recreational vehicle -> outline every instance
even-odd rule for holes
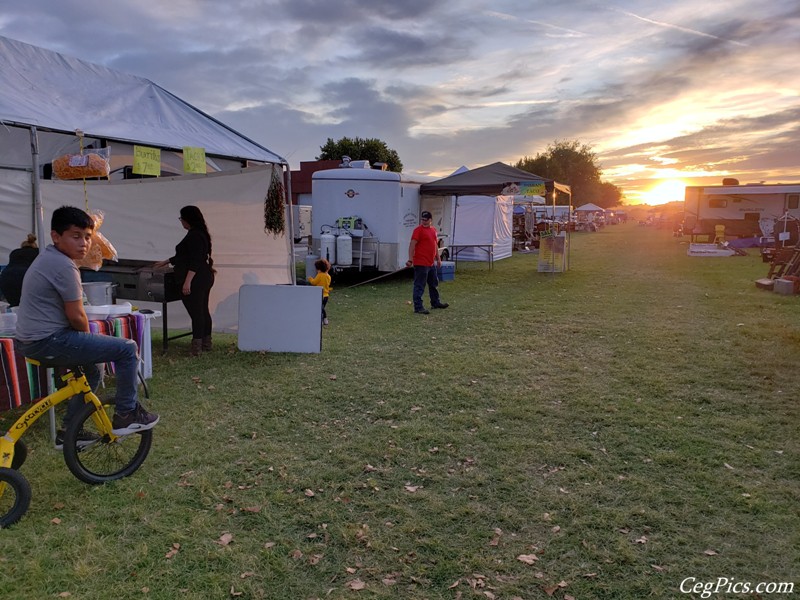
[[[684,232],[694,236],[707,236],[712,240],[715,236],[715,227],[724,226],[724,236],[729,237],[751,237],[772,236],[775,221],[785,215],[800,219],[800,184],[751,184],[739,185],[733,180],[724,180],[723,185],[707,186],[686,186],[685,191],[685,209]]]

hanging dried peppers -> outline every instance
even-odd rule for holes
[[[273,168],[270,185],[264,200],[264,232],[271,233],[277,236],[283,234],[285,230],[285,201],[284,186],[281,175],[282,171],[277,168]]]

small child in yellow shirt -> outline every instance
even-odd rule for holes
[[[327,317],[326,306],[329,298],[329,294],[332,289],[330,286],[331,282],[331,278],[329,274],[330,266],[329,261],[324,258],[320,258],[313,263],[317,272],[314,277],[306,277],[311,285],[322,287],[323,292],[322,305],[322,324],[326,325],[330,324]]]

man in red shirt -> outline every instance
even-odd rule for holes
[[[438,251],[437,230],[431,226],[432,216],[430,212],[424,210],[421,214],[421,224],[414,229],[409,246],[409,259],[406,264],[407,268],[413,265],[414,271],[413,298],[414,312],[418,314],[429,314],[428,310],[424,308],[422,297],[427,283],[432,308],[446,309],[450,304],[441,302],[438,287],[437,267],[441,267],[441,258]]]

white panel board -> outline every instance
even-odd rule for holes
[[[322,288],[315,286],[267,285],[242,285],[239,290],[239,315],[238,348],[243,351],[256,351],[314,353],[321,353],[321,318]]]

